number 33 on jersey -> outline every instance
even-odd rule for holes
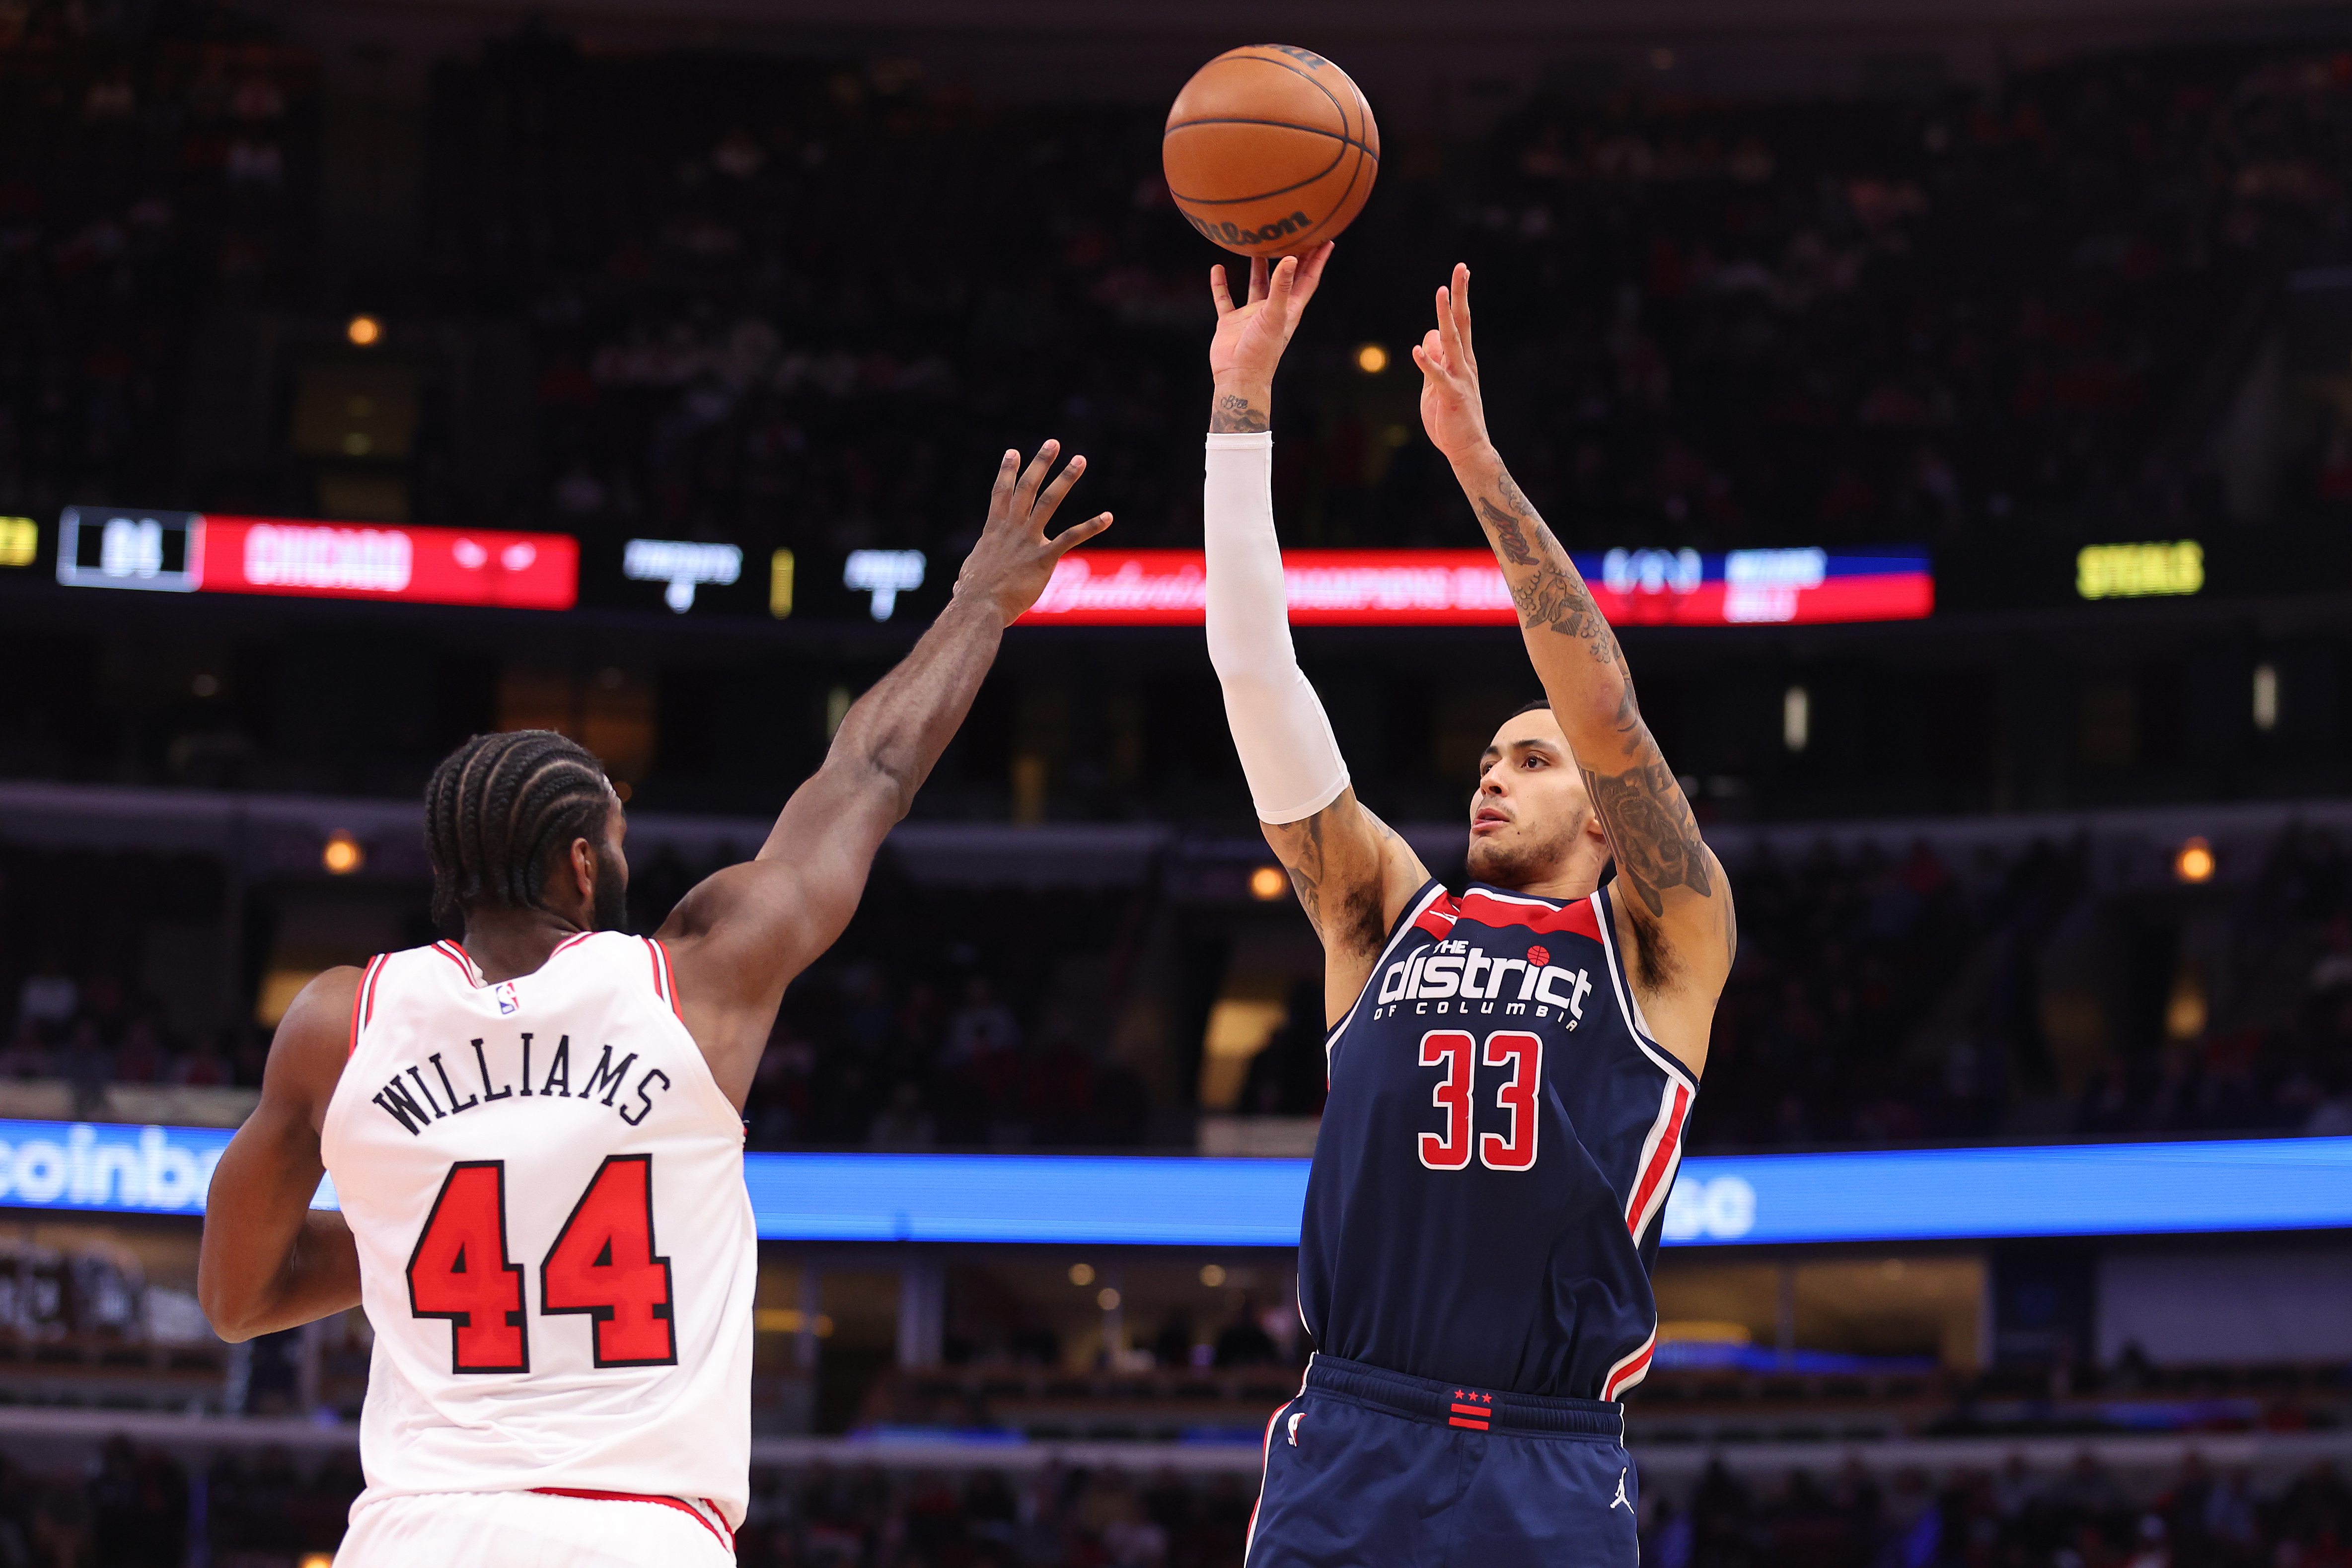
[[[376,1335],[363,1433],[371,1486],[384,1492],[462,1491],[493,1472],[519,1482],[727,1500],[744,1488],[751,1326],[757,1246],[741,1170],[742,1126],[678,1017],[666,953],[656,942],[603,932],[564,943],[538,972],[492,986],[455,943],[386,955],[370,964],[354,1008],[352,1051],[322,1126],[322,1151],[361,1256],[364,1305]]]

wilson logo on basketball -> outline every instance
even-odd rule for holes
[[[1288,216],[1254,230],[1229,222],[1211,223],[1188,213],[1183,215],[1206,237],[1226,245],[1245,246],[1266,243],[1295,233],[1303,233],[1313,225],[1304,212],[1296,212]]]

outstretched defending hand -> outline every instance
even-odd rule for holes
[[[1033,605],[1049,580],[1055,563],[1067,551],[1108,528],[1113,517],[1107,511],[1048,538],[1045,527],[1087,465],[1085,456],[1073,457],[1049,485],[1043,482],[1059,450],[1058,441],[1047,440],[1024,469],[1020,468],[1017,450],[1007,450],[1000,465],[982,535],[967,557],[957,580],[954,596],[978,595],[992,603],[1007,626]]]
[[[1491,449],[1472,339],[1472,320],[1468,296],[1469,268],[1457,262],[1450,287],[1442,285],[1435,293],[1436,325],[1412,350],[1413,360],[1425,377],[1419,405],[1425,428],[1433,444],[1456,466]]]
[[[1270,267],[1265,257],[1253,258],[1245,303],[1234,306],[1223,265],[1211,270],[1211,291],[1219,317],[1210,350],[1210,363],[1217,394],[1213,409],[1213,432],[1251,432],[1269,429],[1271,381],[1305,307],[1314,295],[1335,245],[1328,240],[1302,257],[1286,256]]]

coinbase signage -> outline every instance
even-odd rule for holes
[[[1685,1158],[1663,1222],[1665,1245],[1752,1245],[2352,1228],[2352,1138],[2303,1138],[2107,1145]],[[1301,1159],[753,1153],[744,1169],[761,1237],[773,1239],[1284,1247],[1297,1245],[1308,1167]],[[196,1215],[230,1134],[221,1129],[0,1121],[0,1207]],[[332,1186],[322,1183],[315,1205],[334,1207]]]
[[[232,1134],[229,1130],[0,1120],[0,1206],[139,1213],[201,1213],[213,1172]]]

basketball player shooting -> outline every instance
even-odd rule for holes
[[[1646,1374],[1657,1329],[1649,1270],[1736,934],[1728,883],[1641,716],[1622,653],[1579,574],[1486,438],[1464,267],[1436,294],[1437,325],[1416,350],[1425,430],[1451,464],[1505,571],[1544,697],[1503,723],[1484,752],[1470,807],[1467,888],[1454,896],[1355,795],[1318,698],[1294,659],[1270,494],[1272,377],[1330,257],[1328,243],[1303,258],[1255,262],[1242,304],[1214,269],[1213,399],[1206,456],[1207,640],[1256,812],[1325,949],[1329,1089],[1302,1219],[1299,1308],[1317,1345],[1298,1397],[1273,1416],[1246,1568],[1351,1568],[1369,1562],[1482,1568],[1634,1568],[1639,1485],[1623,1446],[1622,1398]]]
[[[274,1039],[259,1104],[221,1159],[208,1197],[198,1285],[205,1312],[222,1336],[237,1342],[363,1304],[376,1336],[360,1437],[367,1484],[336,1562],[349,1568],[380,1565],[728,1563],[747,1502],[756,1237],[742,1174],[740,1111],[787,983],[835,940],[856,908],[875,853],[961,722],[1008,625],[1036,600],[1060,555],[1108,527],[1108,513],[1048,538],[1044,528],[1085,467],[1076,457],[1048,484],[1055,443],[1023,469],[1009,452],[950,602],[904,660],[848,710],[820,769],[795,790],[755,859],[720,870],[687,894],[653,939],[625,935],[624,811],[595,758],[562,736],[541,730],[477,737],[439,765],[426,791],[436,915],[463,922],[463,937],[324,972],[298,996]],[[310,1210],[322,1171],[332,1175],[341,1212]]]

